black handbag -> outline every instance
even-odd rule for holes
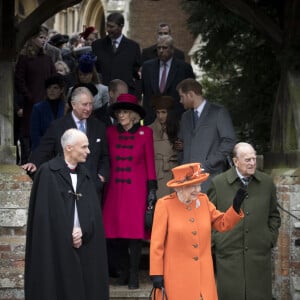
[[[154,205],[150,204],[152,205],[148,205],[146,209],[145,214],[144,224],[146,231],[148,231],[150,232],[152,228],[153,220],[155,205]]]
[[[160,288],[157,288],[153,287],[151,291],[148,299],[151,300],[156,300],[156,290],[161,290],[162,296],[161,300],[168,300],[168,299],[165,288],[164,287]]]

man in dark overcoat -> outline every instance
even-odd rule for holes
[[[42,165],[37,172],[33,184],[30,199],[28,215],[25,261],[25,300],[109,300],[109,286],[106,250],[101,211],[95,188],[88,170],[83,165],[90,151],[87,137],[84,133],[76,129],[69,129],[62,135],[61,142],[64,156],[58,156]]]
[[[58,154],[62,154],[63,150],[60,141],[62,134],[68,129],[73,128],[77,128],[85,132],[89,140],[90,150],[90,154],[84,164],[87,168],[96,187],[99,197],[101,201],[104,182],[108,181],[109,173],[109,166],[108,149],[105,129],[105,125],[94,117],[92,116],[93,98],[92,92],[94,90],[92,85],[87,85],[85,86],[78,86],[73,90],[71,98],[72,111],[68,113],[63,117],[52,122],[42,139],[39,145],[31,154],[29,158],[29,162],[21,167],[30,172],[35,172],[40,165],[56,156]]]
[[[217,209],[224,212],[231,204],[231,199],[242,185],[247,191],[248,195],[244,201],[241,208],[243,210],[245,217],[232,231],[224,233],[213,232],[213,237],[217,284],[219,300],[272,300],[272,276],[271,255],[272,249],[276,244],[281,220],[277,205],[276,190],[271,177],[264,173],[256,169],[256,153],[253,147],[247,143],[239,143],[234,146],[233,155],[234,166],[227,171],[214,177],[207,192],[209,198],[215,205]]]
[[[120,79],[126,82],[130,93],[137,95],[139,93],[137,83],[140,79],[139,73],[141,65],[141,54],[140,47],[138,43],[126,37],[122,32],[124,25],[124,17],[119,12],[115,12],[109,15],[108,15],[106,24],[107,36],[97,40],[92,43],[92,51],[97,58],[96,67],[101,76],[103,84],[108,86],[111,80],[116,79]]]
[[[144,62],[142,66],[142,80],[143,102],[143,106],[146,111],[146,116],[144,120],[145,125],[151,124],[154,120],[156,116],[151,104],[151,99],[153,96],[166,95],[170,96],[175,100],[174,104],[174,108],[179,118],[185,110],[179,100],[179,95],[176,89],[178,83],[187,78],[195,78],[191,65],[181,60],[174,57],[174,49],[172,36],[166,35],[158,37],[157,42],[157,46],[158,58],[157,58]]]

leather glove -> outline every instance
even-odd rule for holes
[[[150,277],[152,278],[151,279],[153,284],[153,288],[158,288],[160,289],[164,287],[164,279],[163,275],[154,275]]]
[[[235,196],[233,200],[233,206],[234,210],[238,213],[240,212],[240,208],[244,200],[248,194],[246,190],[243,188],[239,188],[239,190],[237,191]]]
[[[154,206],[157,200],[156,191],[155,189],[151,189],[148,194],[147,199],[147,206],[151,205]]]

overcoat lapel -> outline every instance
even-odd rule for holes
[[[167,90],[170,86],[174,80],[175,77],[177,72],[178,66],[178,65],[175,59],[173,57],[171,64],[168,74],[165,90],[166,92]]]
[[[156,59],[156,64],[155,62],[154,67],[152,71],[152,77],[151,75],[152,80],[151,81],[152,89],[154,92],[154,94],[160,94],[159,87],[159,59]]]

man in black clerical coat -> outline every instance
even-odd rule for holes
[[[61,139],[63,151],[63,156],[58,156],[40,166],[34,179],[30,199],[28,215],[26,249],[25,258],[25,300],[109,300],[109,286],[106,249],[101,211],[95,187],[88,171],[83,165],[90,151],[87,137],[84,133],[76,129],[69,129],[63,135]]]

